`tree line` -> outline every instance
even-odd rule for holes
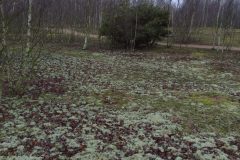
[[[169,31],[169,35],[167,39],[167,43],[189,43],[193,41],[197,41],[205,31],[205,29],[210,29],[212,36],[212,46],[223,45],[231,46],[231,43],[234,39],[235,28],[240,28],[240,0],[1,0],[0,3],[1,14],[0,18],[1,22],[1,47],[4,48],[8,42],[16,41],[22,44],[26,44],[26,48],[31,48],[29,43],[26,41],[32,42],[33,46],[40,41],[45,35],[45,42],[78,42],[78,33],[81,33],[83,37],[82,45],[83,49],[87,48],[89,40],[89,35],[93,34],[97,35],[102,24],[104,12],[113,13],[117,7],[123,3],[127,3],[133,6],[144,3],[152,4],[160,8],[169,12],[170,16],[168,25]]]

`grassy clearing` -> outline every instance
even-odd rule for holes
[[[206,44],[211,45],[213,40],[214,34],[214,29],[210,28],[203,28],[205,29],[200,29],[200,32],[199,43],[204,44]],[[231,44],[232,42],[232,46],[236,47],[240,47],[240,29],[234,29],[233,34],[233,38],[231,41],[229,37],[226,37],[225,42],[223,43],[227,44],[229,43]]]
[[[192,33],[192,37],[191,35],[192,41],[189,43],[193,44],[206,45],[208,45],[212,46],[213,44],[213,38],[216,32],[214,28],[198,28],[200,29],[195,29]],[[229,36],[229,34],[226,34],[224,42],[224,45],[229,45],[233,47],[240,47],[240,29],[233,29],[233,35],[231,39]],[[221,41],[223,38],[223,36],[221,36]],[[164,40],[165,42],[168,40]],[[221,43],[223,43],[222,41]]]

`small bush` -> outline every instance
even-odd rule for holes
[[[1,96],[4,97],[25,96],[23,95],[27,92],[27,88],[31,85],[28,83],[35,79],[37,71],[39,71],[39,64],[42,58],[41,51],[37,51],[35,48],[35,50],[28,53],[25,52],[20,50],[14,51],[14,49],[9,47],[9,51],[8,49],[4,54],[4,62],[0,64],[0,88]]]
[[[168,31],[169,13],[156,6],[149,4],[141,4],[137,6],[121,5],[112,12],[105,12],[103,17],[103,21],[102,25],[100,29],[100,36],[105,36],[109,38],[113,42],[121,45],[126,48],[131,48],[134,44],[134,47],[146,46],[153,45],[155,41],[159,40],[163,37],[167,35]]]

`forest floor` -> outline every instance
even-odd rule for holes
[[[180,50],[168,51],[159,49],[134,53],[118,52],[87,52],[76,49],[62,49],[55,53],[42,58],[39,71],[24,96],[20,98],[12,98],[2,97],[0,105],[0,159],[21,159],[87,159],[91,160],[118,159],[140,160],[149,159],[166,159],[173,160],[190,159],[209,160],[213,159],[220,160],[240,160],[240,53],[211,54],[206,51],[199,51],[193,50],[180,53]]]

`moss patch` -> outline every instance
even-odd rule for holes
[[[217,105],[227,102],[231,101],[231,99],[227,96],[222,95],[217,93],[194,93],[190,95],[191,100],[195,102],[200,103],[206,106],[210,106]]]
[[[183,108],[184,106],[183,102],[176,100],[166,100],[160,99],[156,101],[150,103],[152,107],[153,106],[155,109],[159,109],[165,111],[177,111],[181,110],[182,106]]]
[[[147,105],[147,103],[154,107],[155,110],[165,112],[169,112],[177,116],[176,120],[181,122],[184,132],[189,133],[208,132],[212,132],[220,134],[233,133],[239,133],[240,126],[238,122],[236,122],[240,120],[238,117],[240,116],[238,109],[239,103],[230,97],[222,94],[212,92],[200,93],[199,92],[190,94],[190,97],[183,97],[180,99],[169,99],[165,100],[163,99],[149,98],[149,97],[144,100]]]
[[[193,52],[192,55],[192,57],[198,59],[202,59],[206,57],[207,53],[203,52]]]

